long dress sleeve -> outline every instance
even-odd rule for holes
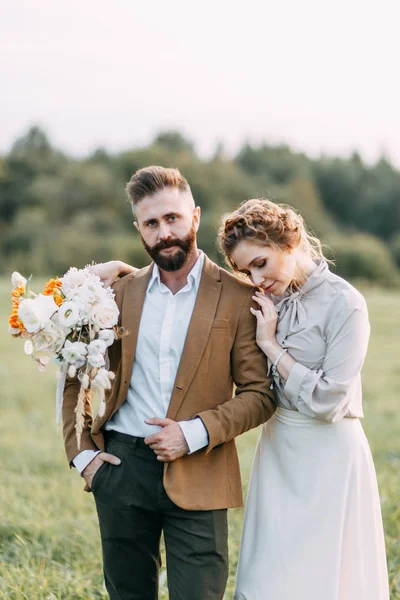
[[[284,388],[284,393],[300,412],[317,419],[329,422],[336,422],[345,417],[348,412],[350,402],[357,396],[361,397],[361,380],[360,373],[366,355],[370,330],[367,311],[365,307],[358,307],[350,311],[342,310],[332,318],[330,324],[325,357],[321,368],[311,369],[298,362],[292,367]]]

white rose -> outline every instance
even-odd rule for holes
[[[87,358],[89,364],[94,367],[99,368],[104,366],[105,364],[105,360],[103,355],[99,354],[89,354]]]
[[[58,308],[52,296],[47,296],[40,294],[33,299],[25,299],[20,302],[18,310],[18,316],[27,331],[31,333],[35,333],[39,331],[57,310]]]
[[[35,350],[39,352],[46,351],[51,353],[56,354],[60,351],[63,346],[65,339],[65,332],[61,328],[56,326],[50,321],[48,321],[43,329],[37,333],[34,337],[34,344]]]
[[[117,324],[118,320],[119,312],[118,308],[114,300],[107,299],[109,300],[100,304],[94,306],[90,314],[90,319],[93,325],[101,329],[108,329],[112,327]]]
[[[63,349],[61,353],[65,362],[73,363],[77,366],[81,366],[86,362],[87,348],[86,344],[82,342],[71,342],[67,340]]]
[[[99,332],[98,336],[100,340],[104,341],[107,347],[112,345],[114,343],[115,339],[114,331],[110,329],[104,329]]]
[[[76,325],[80,317],[79,305],[73,302],[69,301],[62,304],[58,310],[58,321],[61,326],[67,328],[74,327],[72,326]]]
[[[23,322],[25,329],[30,332],[37,332],[40,328],[40,320],[38,315],[36,311],[35,300],[31,299],[26,299],[21,301],[18,308],[18,315],[19,319]]]
[[[102,354],[102,355],[106,352],[107,348],[107,346],[105,342],[100,339],[96,339],[98,340],[93,340],[88,346],[88,353],[89,355],[98,354]]]
[[[13,288],[25,287],[27,282],[27,280],[18,272],[13,272],[11,277],[11,281]]]

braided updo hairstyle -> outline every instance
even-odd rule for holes
[[[223,254],[228,265],[237,270],[236,266],[231,257],[232,252],[242,240],[253,241],[277,250],[289,252],[297,247],[314,259],[324,258],[320,240],[309,233],[301,215],[297,214],[293,208],[287,205],[276,203],[266,199],[251,199],[242,203],[238,209],[231,213],[224,216],[218,234],[219,247]],[[300,273],[291,283],[292,290],[298,289],[304,281]]]

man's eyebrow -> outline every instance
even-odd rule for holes
[[[179,216],[182,214],[176,211],[172,211],[170,212],[165,214],[161,216],[161,219],[165,219],[170,217],[173,216]],[[156,217],[150,217],[144,221],[144,225],[145,223],[146,225],[152,221],[156,221],[160,220]]]
[[[157,221],[157,219],[153,217],[151,217],[147,219],[144,221],[144,225],[145,223],[146,225],[152,221]]]

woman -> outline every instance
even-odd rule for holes
[[[234,600],[389,600],[388,582],[380,505],[376,477],[369,447],[359,420],[363,416],[360,372],[368,347],[369,325],[366,303],[360,293],[343,279],[330,272],[319,241],[308,233],[301,217],[288,207],[265,200],[249,200],[233,213],[224,217],[219,234],[220,246],[228,263],[239,276],[247,276],[259,290],[253,296],[260,310],[251,309],[257,320],[257,342],[267,357],[279,409],[263,427],[257,447],[249,488]],[[100,274],[109,280],[131,268],[117,261]]]
[[[236,272],[246,274],[260,290],[253,296],[260,310],[251,309],[257,320],[257,342],[267,357],[276,391],[278,408],[271,420],[264,425],[257,447],[249,488],[237,578],[236,600],[388,600],[389,596],[384,541],[377,482],[370,450],[359,420],[363,415],[360,372],[368,347],[369,325],[366,303],[360,293],[343,279],[330,272],[322,253],[320,241],[308,234],[302,218],[290,208],[264,200],[249,200],[233,213],[225,217],[219,235],[220,245],[228,262]]]

